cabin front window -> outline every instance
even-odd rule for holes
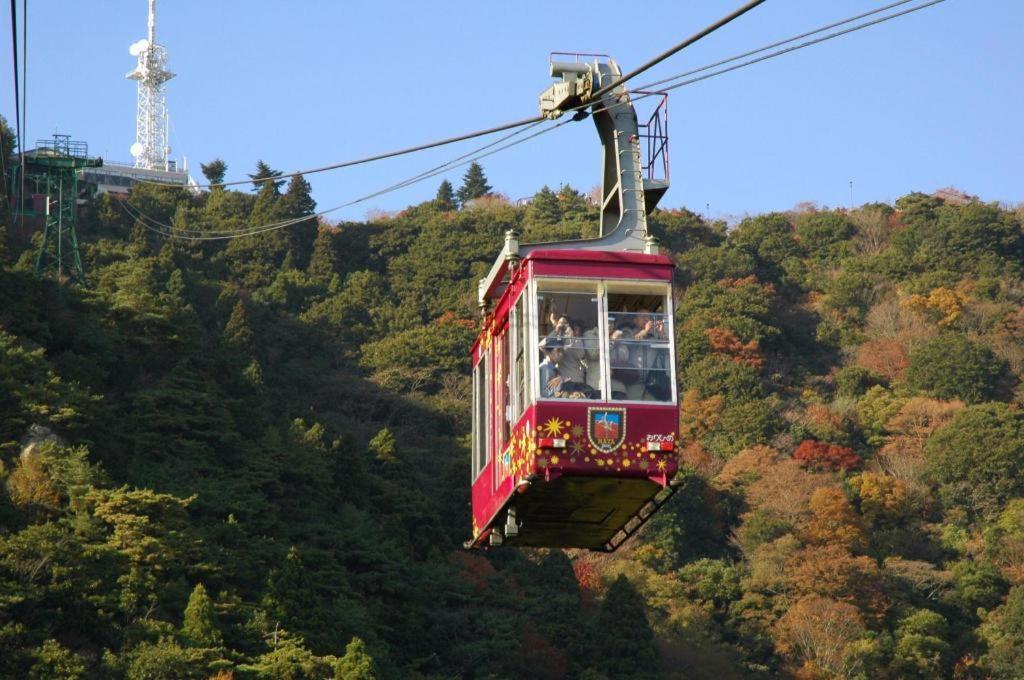
[[[541,398],[600,399],[602,394],[600,304],[596,282],[573,285],[577,290],[543,290],[537,294],[538,326],[539,333],[534,345],[538,354],[538,389]]]
[[[542,399],[586,399],[612,401],[640,401],[670,403],[675,401],[673,341],[670,290],[668,284],[619,281],[567,280],[543,280],[537,283],[536,310],[537,395]]]
[[[667,312],[667,298],[665,294],[625,293],[614,292],[614,284],[610,284],[607,296],[609,347],[609,361],[611,372],[611,399],[618,400],[668,402],[673,400],[672,360],[671,343],[672,321]]]

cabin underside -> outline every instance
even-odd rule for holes
[[[519,527],[517,536],[505,536],[504,544],[526,547],[585,548],[601,551],[623,527],[662,489],[661,485],[644,478],[561,476],[550,481],[537,480],[523,493],[514,495],[509,507],[514,507],[516,520]],[[499,513],[495,528],[500,527],[504,513]]]

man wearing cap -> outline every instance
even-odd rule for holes
[[[560,338],[548,336],[541,341],[539,348],[545,357],[539,366],[541,397],[546,398],[551,398],[559,396],[561,386],[565,379],[560,373],[558,364],[564,356],[564,343]]]

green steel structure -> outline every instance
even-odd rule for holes
[[[53,272],[59,282],[85,284],[84,272],[79,251],[76,220],[79,191],[79,172],[82,168],[103,166],[102,158],[89,158],[87,143],[79,141],[72,141],[69,135],[54,134],[53,139],[37,141],[37,147],[24,153],[24,182],[20,177],[20,159],[13,166],[11,194],[21,196],[14,204],[14,214],[44,218],[43,234],[36,260],[35,271],[37,276],[43,277]]]

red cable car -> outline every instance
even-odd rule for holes
[[[599,238],[521,246],[514,232],[507,233],[504,248],[478,290],[484,325],[473,348],[472,537],[466,546],[503,545],[586,548],[611,552],[627,539],[672,493],[670,482],[677,469],[678,404],[675,374],[672,297],[673,261],[659,252],[647,229],[646,216],[669,187],[664,94],[647,124],[639,125],[629,94],[621,84],[588,105],[605,149]],[[592,93],[622,77],[616,62],[607,57],[584,63],[577,54],[575,61],[551,61],[551,75],[563,79],[541,94],[541,112],[553,119],[589,100]],[[648,163],[642,164],[640,141],[647,142]]]

